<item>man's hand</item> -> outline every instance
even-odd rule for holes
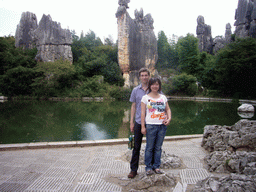
[[[141,127],[141,132],[144,136],[146,134],[146,130],[145,126],[143,127]]]
[[[133,122],[131,123],[130,121],[130,129],[133,134],[134,131],[134,123]]]

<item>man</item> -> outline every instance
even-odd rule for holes
[[[143,135],[141,132],[141,99],[146,93],[150,76],[150,74],[149,70],[145,68],[141,68],[139,71],[139,78],[141,82],[141,84],[134,88],[131,94],[130,99],[129,101],[132,102],[131,110],[130,127],[131,132],[134,132],[134,148],[132,154],[132,158],[130,164],[131,171],[128,176],[128,178],[133,178],[137,175],[137,171],[139,166],[139,159],[141,146]],[[134,116],[135,118],[135,123],[134,120]]]

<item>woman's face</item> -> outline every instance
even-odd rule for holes
[[[154,92],[158,92],[159,88],[159,84],[160,83],[157,82],[153,83],[150,87],[151,91]]]

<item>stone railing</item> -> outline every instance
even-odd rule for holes
[[[171,96],[167,96],[167,99],[172,100],[187,100],[198,101],[215,102],[232,102],[232,99],[217,98],[203,97],[187,97]],[[243,104],[241,103],[248,103],[254,105],[256,105],[256,100],[247,100],[241,99],[240,98],[239,103]]]

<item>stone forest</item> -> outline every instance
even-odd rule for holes
[[[135,19],[132,19],[126,10],[128,9],[129,0],[118,0],[119,5],[116,14],[118,29],[118,63],[124,78],[126,87],[133,86],[138,84],[138,79],[137,74],[139,69],[147,66],[153,75],[158,75],[155,66],[158,59],[157,46],[157,40],[153,30],[154,28],[154,21],[151,14],[144,15],[143,9],[134,11]],[[60,24],[52,20],[50,15],[45,16],[44,14],[38,25],[36,15],[29,12],[24,12],[22,15],[15,34],[16,47],[32,48],[37,46],[38,52],[35,59],[38,61],[48,62],[57,60],[61,58],[68,60],[72,63],[73,59],[71,48],[72,41],[71,32],[66,29],[62,29]],[[252,0],[239,0],[238,7],[235,12],[235,16],[236,22],[234,23],[236,36],[241,38],[250,37],[256,38],[256,3]],[[199,41],[199,50],[212,54],[216,52],[227,44],[231,42],[231,37],[232,33],[231,28],[231,24],[227,22],[225,36],[212,37],[211,26],[205,23],[204,17],[200,15],[197,19],[196,34]]]
[[[210,192],[224,192],[229,191],[236,192],[251,192],[256,191],[256,121],[251,121],[243,119],[231,126],[205,125],[201,146],[208,154],[204,159],[204,164],[208,171],[213,173],[208,177],[198,182],[190,191],[197,192],[209,191]],[[124,79],[124,87],[133,87],[139,84],[138,72],[140,68],[144,67],[148,68],[153,76],[159,76],[156,66],[159,57],[158,52],[157,38],[154,32],[154,20],[150,13],[145,15],[143,9],[134,11],[134,18],[131,17],[128,12],[130,0],[118,0],[117,10],[115,14],[117,21],[118,38],[117,47],[117,56],[118,66]],[[30,12],[24,12],[21,16],[20,22],[17,26],[15,37],[15,46],[19,48],[28,49],[38,48],[35,60],[44,64],[48,62],[53,62],[62,59],[67,61],[70,67],[74,61],[72,51],[72,33],[67,29],[62,29],[60,23],[53,21],[50,15],[44,15],[38,23],[36,15]],[[200,15],[197,17],[196,36],[198,43],[198,48],[200,52],[205,52],[211,56],[232,42],[234,37],[244,39],[248,37],[253,39],[256,38],[256,0],[239,0],[234,16],[236,20],[234,24],[235,28],[234,34],[232,34],[232,24],[226,23],[225,36],[212,37],[212,30],[210,25],[205,21],[204,16]],[[167,174],[163,176],[149,177],[143,177],[143,180],[135,179],[130,183],[133,187],[133,191],[143,191],[147,185],[147,191],[152,191],[158,187],[168,186],[177,184],[175,178]],[[162,161],[163,168],[176,168],[183,165],[179,157],[175,155],[169,156],[164,153]],[[254,108],[251,104],[249,113],[254,113]],[[97,83],[102,81],[102,79],[97,79]],[[132,158],[128,155],[127,159]]]

